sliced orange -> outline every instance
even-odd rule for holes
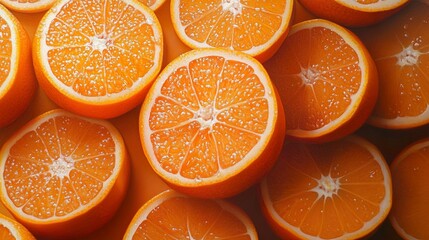
[[[140,2],[141,2],[152,9],[152,10],[156,11],[159,8],[164,4],[166,0],[140,0]]]
[[[259,239],[254,224],[244,211],[235,205],[225,200],[201,199],[195,198],[172,191],[167,190],[154,197],[142,206],[135,215],[125,233],[124,240],[139,239],[229,239],[244,240]]]
[[[267,73],[261,64],[249,55],[236,51],[206,48],[189,51],[173,60],[161,73],[150,90],[141,108],[139,129],[144,152],[154,171],[174,189],[199,197],[227,197],[238,193],[255,183],[266,173],[276,160],[284,139],[285,125],[282,106],[276,90],[272,84]]]
[[[262,62],[271,57],[281,44],[288,33],[290,22],[292,21],[293,5],[294,0],[249,1],[231,0],[205,0],[201,1],[187,0],[172,0],[170,9],[172,21],[175,30],[180,39],[187,45],[192,48],[202,48],[211,47],[231,49],[241,51],[250,54]]]
[[[393,203],[392,210],[389,216],[393,227],[399,235],[405,239],[429,239],[429,231],[427,223],[429,222],[429,190],[428,186],[429,178],[429,139],[422,139],[407,146],[395,159],[390,166],[392,175],[393,187]]]
[[[429,5],[423,3],[419,1],[414,1],[400,12],[383,23],[356,31],[367,47],[374,59],[379,73],[379,80],[380,84],[378,100],[373,113],[368,122],[374,126],[392,129],[403,129],[425,125],[429,122],[429,86],[428,82],[429,78],[429,30]]]
[[[34,39],[33,53],[35,69],[40,85],[50,99],[65,109],[85,116],[101,118],[110,118],[118,116],[141,104],[148,89],[159,72],[162,64],[163,42],[161,26],[154,12],[137,0],[113,0],[104,2],[94,1],[68,0],[58,0],[42,19],[36,32]]]
[[[0,4],[2,4],[8,8],[15,11],[19,12],[28,13],[42,12],[47,10],[54,4],[56,0],[0,0]]]
[[[391,178],[389,168],[382,155],[376,147],[362,138],[352,135],[340,140],[328,143],[320,144],[290,143],[285,144],[281,155],[273,168],[260,184],[262,209],[268,221],[278,235],[285,239],[359,239],[373,232],[386,218],[391,208],[392,202]]]
[[[36,239],[22,224],[1,214],[0,215],[0,239],[3,240],[36,240]]]
[[[129,166],[127,154],[123,140],[116,128],[107,121],[84,118],[59,109],[55,109],[40,115],[29,122],[8,139],[0,150],[0,200],[14,216],[19,221],[37,236],[58,239],[65,239],[78,237],[89,233],[100,227],[108,221],[117,210],[125,195],[128,184]]]
[[[30,40],[21,24],[8,9],[0,5],[0,128],[5,126],[11,123],[19,117],[28,107],[35,93],[37,84],[32,65]]]
[[[378,90],[377,72],[373,61],[366,48],[356,36],[345,28],[330,21],[321,19],[312,19],[295,24],[278,52],[268,61],[264,64],[280,94],[285,111],[287,126],[287,135],[296,140],[304,141],[323,142],[335,140],[345,136],[357,130],[368,118],[376,102]]]
[[[345,26],[356,27],[368,26],[382,21],[392,15],[396,13],[411,0],[299,0],[303,6],[318,17],[330,20]]]

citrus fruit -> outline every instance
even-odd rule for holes
[[[78,237],[89,233],[100,227],[110,219],[118,208],[124,196],[128,185],[129,166],[127,154],[123,140],[119,132],[108,121],[85,118],[65,111],[61,109],[54,109],[36,117],[14,133],[4,144],[0,151],[0,198],[2,202],[18,221],[29,229],[36,236],[59,239]]]
[[[0,215],[0,239],[5,240],[36,240],[36,239],[22,224],[1,214]]]
[[[33,69],[31,55],[30,41],[22,25],[10,11],[0,4],[0,128],[5,126],[11,123],[19,117],[27,109],[36,90],[37,83]]]
[[[429,181],[429,139],[422,139],[408,145],[395,159],[390,166],[392,175],[393,187],[393,204],[391,212],[389,216],[393,227],[400,236],[405,239],[429,239],[429,230],[426,223],[429,222],[429,204],[429,189],[427,185]]]
[[[295,140],[318,142],[323,142],[335,140],[345,136],[357,130],[368,118],[376,102],[378,90],[377,71],[374,63],[366,48],[355,35],[343,27],[327,20],[319,19],[312,19],[295,24],[291,29],[290,33],[277,53],[268,61],[264,64],[280,94],[285,112],[287,127],[287,136]]]
[[[53,5],[56,0],[0,0],[0,4],[2,4],[8,8],[15,11],[19,12],[28,13],[42,12],[47,10],[48,9]]]
[[[180,39],[187,45],[192,48],[202,48],[211,47],[231,49],[248,53],[263,62],[273,55],[287,35],[292,17],[293,9],[293,0],[251,1],[229,0],[205,0],[201,1],[185,0],[172,0],[170,12],[174,29]]]
[[[157,195],[143,205],[135,215],[125,233],[124,240],[139,239],[237,239],[248,240],[252,239],[257,240],[258,236],[253,223],[244,211],[235,205],[225,200],[203,199],[195,198],[172,191],[168,190]]]
[[[172,61],[161,73],[150,90],[142,106],[139,121],[140,136],[145,154],[154,171],[174,189],[199,197],[227,197],[238,193],[258,181],[274,163],[281,148],[284,138],[285,124],[282,107],[277,92],[263,66],[256,60],[247,54],[232,50],[206,48],[189,51]]]
[[[359,239],[373,232],[386,218],[391,208],[392,201],[391,178],[389,168],[383,157],[377,148],[366,140],[360,137],[351,135],[338,141],[320,144],[311,144],[290,142],[285,144],[280,157],[273,168],[266,176],[260,185],[261,203],[264,214],[276,233],[285,239]]]
[[[154,12],[137,0],[115,0],[103,2],[95,1],[59,0],[45,15],[40,22],[34,38],[33,52],[36,75],[42,88],[48,97],[64,109],[86,116],[100,118],[110,118],[118,116],[141,104],[148,89],[159,72],[162,64],[163,43],[161,27]]]
[[[374,110],[368,121],[371,125],[391,129],[405,129],[424,125],[429,123],[429,86],[427,82],[429,78],[429,58],[427,54],[429,51],[429,33],[427,30],[429,27],[429,5],[423,3],[418,1],[414,1],[405,8],[393,16],[388,21],[357,31],[357,33],[368,48],[375,61],[379,74],[379,96]]]
[[[140,2],[141,2],[152,9],[153,10],[155,11],[156,10],[162,6],[166,0],[140,0]]]
[[[401,8],[407,4],[411,0],[299,0],[302,5],[315,15],[321,18],[333,21],[341,25],[352,27],[357,27],[368,26],[382,21],[401,10]]]

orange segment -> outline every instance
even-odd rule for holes
[[[387,21],[364,30],[358,31],[360,37],[368,47],[368,49],[374,58],[379,74],[380,87],[378,100],[373,113],[369,120],[370,124],[380,127],[392,129],[402,129],[420,126],[429,123],[429,94],[429,85],[427,84],[429,71],[427,67],[429,63],[429,58],[426,56],[429,51],[429,34],[427,30],[429,26],[429,6],[419,1],[414,1],[405,8]]]
[[[20,223],[1,214],[0,215],[0,239],[5,240],[36,240],[36,238],[22,225]]]
[[[382,21],[392,15],[396,13],[411,0],[336,0],[299,0],[302,5],[318,17],[333,21],[339,24],[352,27],[361,27],[375,24]]]
[[[429,210],[428,201],[429,203],[429,191],[427,184],[429,181],[429,160],[428,156],[429,144],[429,139],[422,139],[409,145],[395,158],[390,167],[391,167],[393,186],[393,196],[394,200],[390,217],[391,223],[398,234],[405,239],[429,239],[429,231],[426,224],[429,220],[428,214]]]
[[[293,9],[293,0],[257,1],[223,0],[206,0],[202,1],[182,0],[173,0],[171,3],[171,15],[174,28],[180,39],[187,45],[192,48],[198,48],[211,47],[232,49],[245,52],[255,57],[261,61],[265,61],[274,54],[287,34],[291,20]]]
[[[286,143],[276,164],[261,183],[261,202],[265,216],[278,235],[286,239],[359,239],[374,231],[384,220],[389,212],[392,205],[391,178],[388,166],[378,149],[364,139],[354,136],[350,136],[337,141],[321,144]]]
[[[54,238],[60,238],[78,236],[88,233],[100,227],[111,218],[120,204],[126,192],[128,175],[128,163],[126,150],[120,133],[109,123],[104,121],[88,119],[57,109],[43,114],[32,120],[19,130],[6,142],[1,150],[0,167],[0,190],[2,202],[16,218],[37,235]]]
[[[26,110],[30,103],[36,90],[36,81],[32,65],[31,54],[30,41],[22,25],[8,9],[0,5],[0,114],[0,128],[4,127],[17,119]]]
[[[191,51],[177,58],[166,67],[155,82],[143,104],[140,115],[140,134],[144,151],[153,169],[174,188],[195,195],[206,197],[225,197],[238,193],[257,181],[272,165],[283,141],[285,126],[282,107],[275,89],[272,85],[268,75],[261,64],[246,54],[235,51],[216,49],[202,49]]]
[[[141,2],[152,9],[153,10],[155,11],[163,5],[166,0],[140,0],[140,2]]]
[[[99,2],[71,0],[58,1],[44,17],[38,27],[34,41],[34,57],[36,73],[41,86],[48,96],[61,107],[82,115],[101,118],[109,118],[118,116],[130,110],[142,102],[149,87],[160,70],[162,62],[163,44],[161,27],[154,12],[136,0],[128,1],[118,0],[108,1],[104,3]]]
[[[47,10],[53,5],[56,0],[0,0],[0,3],[12,10],[19,12],[27,13],[31,13],[42,12]]]
[[[309,141],[328,141],[340,138],[357,130],[366,120],[375,104],[377,93],[377,73],[372,59],[365,47],[356,36],[341,26],[326,20],[316,19],[302,22],[293,26],[290,33],[280,49],[271,59],[264,64],[278,89],[283,102],[287,123],[287,134],[294,139]]]
[[[199,199],[183,195],[173,191],[167,190],[154,197],[142,206],[131,221],[123,239],[125,240],[132,239],[232,239],[243,240],[258,239],[257,233],[251,220],[246,213],[236,206],[224,200]]]

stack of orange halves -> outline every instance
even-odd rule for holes
[[[0,141],[0,200],[12,218],[0,215],[0,239],[98,239],[95,233],[122,211],[129,211],[125,225],[114,238],[133,239],[350,239],[365,238],[384,230],[378,230],[388,216],[396,233],[405,239],[429,239],[429,230],[425,225],[429,220],[429,189],[424,183],[429,180],[429,138],[411,143],[393,159],[386,159],[378,146],[360,134],[364,128],[403,132],[404,137],[413,129],[429,125],[429,7],[424,1],[396,0],[253,0],[173,0],[169,1],[115,0],[48,0],[28,1],[0,0]],[[168,187],[132,212],[124,204],[125,197],[134,195],[129,188],[135,157],[129,150],[133,145],[113,123],[137,107],[138,145],[151,169]],[[38,87],[55,106],[14,129],[12,134],[2,136],[2,129],[8,129],[30,108]],[[258,215],[229,200],[252,188],[256,188]],[[34,35],[30,38],[16,15],[43,13]],[[170,58],[174,41],[183,45],[186,50]],[[160,19],[159,8],[167,9],[169,19]],[[305,20],[297,20],[303,12],[308,14]]]

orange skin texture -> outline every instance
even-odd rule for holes
[[[178,184],[176,184],[165,181],[168,186],[175,190],[195,197],[206,198],[227,198],[236,195],[252,186],[254,184],[258,182],[274,165],[281,151],[285,137],[286,126],[283,108],[277,89],[273,87],[275,93],[278,107],[276,125],[271,138],[264,150],[257,159],[252,162],[249,166],[239,173],[223,181],[212,184],[188,187]]]
[[[334,0],[298,0],[306,9],[315,15],[321,18],[327,19],[342,25],[350,27],[362,27],[371,25],[380,22],[385,19],[392,15],[401,9],[405,4],[402,6],[391,10],[376,12],[365,12],[349,8],[342,5],[338,3]]]
[[[10,89],[4,95],[0,97],[0,128],[4,127],[15,121],[18,117],[22,115],[29,105],[35,94],[37,86],[36,78],[33,69],[31,54],[31,44],[28,35],[16,18],[15,21],[18,28],[18,37],[20,40],[18,48],[19,48],[19,55],[17,59],[17,71]]]

